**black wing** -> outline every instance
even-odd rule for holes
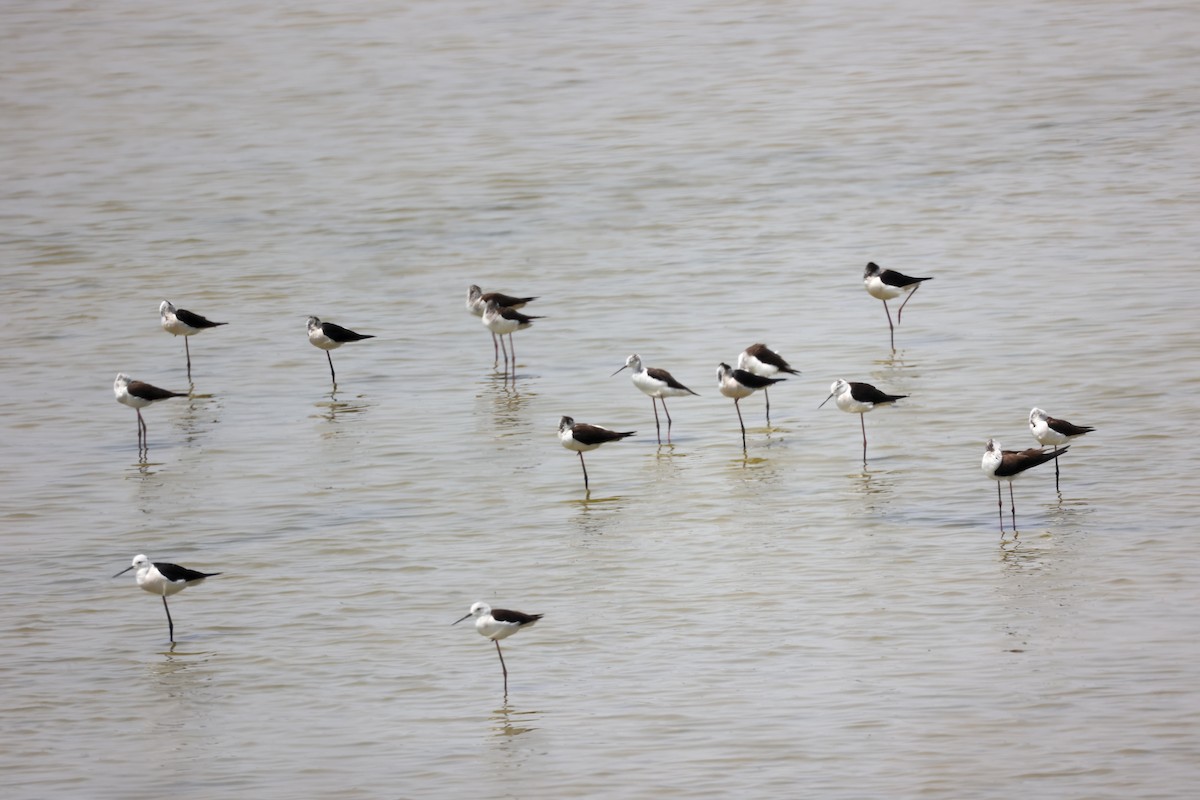
[[[664,382],[671,388],[683,390],[695,395],[696,393],[681,383],[665,370],[657,368],[647,368],[646,372],[651,377],[657,380]]]
[[[500,307],[497,312],[506,319],[518,322],[525,325],[535,319],[544,318],[540,316],[530,316],[523,314],[511,307]]]
[[[735,369],[732,372],[732,376],[738,383],[756,390],[768,387],[773,384],[787,380],[784,378],[772,378],[760,376],[745,370]]]
[[[223,322],[213,322],[198,314],[182,309],[177,309],[175,313],[177,320],[193,328],[209,328],[228,324]]]
[[[620,432],[584,423],[576,423],[572,428],[572,436],[581,443],[587,445],[596,445],[621,439],[633,435],[636,431]]]
[[[881,281],[888,286],[897,287],[904,287],[932,279],[928,277],[914,277],[908,276],[893,270],[883,270],[880,276]]]
[[[160,562],[154,562],[155,568],[168,580],[174,582],[182,581],[189,582],[200,580],[217,575],[222,573],[205,573],[194,570],[170,563]]]
[[[746,354],[758,360],[763,363],[773,366],[780,371],[791,374],[801,374],[783,359],[780,355],[769,348],[765,344],[757,343],[746,349]]]
[[[337,342],[348,342],[361,340],[369,338],[375,338],[374,335],[366,335],[355,332],[335,324],[324,321],[321,325],[322,332],[330,339]]]
[[[484,303],[494,300],[499,307],[520,307],[539,298],[535,297],[516,297],[496,292],[482,294],[481,298]]]
[[[850,382],[851,390],[851,395],[856,401],[863,402],[868,402],[874,404],[882,404],[896,401],[907,397],[907,395],[890,395],[883,392],[870,384],[859,382]]]
[[[135,380],[129,383],[127,389],[130,394],[143,400],[154,401],[175,397],[187,396],[186,393],[180,393],[160,388],[144,382]]]
[[[520,625],[525,625],[533,623],[541,619],[545,615],[539,614],[526,614],[522,612],[504,609],[493,609],[491,612],[492,617],[499,622],[508,623],[514,623]]]
[[[1032,448],[1022,451],[1003,451],[1001,463],[994,474],[999,477],[1007,477],[1014,476],[1031,468],[1056,458],[1067,451],[1068,446],[1051,451],[1045,451],[1039,448]]]
[[[1047,417],[1047,424],[1049,428],[1063,435],[1072,437],[1082,435],[1095,430],[1095,427],[1079,426],[1075,425],[1067,421],[1058,419],[1051,417]]]

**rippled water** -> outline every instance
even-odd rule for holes
[[[1187,467],[1200,410],[1197,314],[1200,11],[1186,3],[427,3],[291,5],[245,2],[10,4],[0,27],[0,122],[6,159],[0,246],[5,322],[0,588],[0,768],[6,797],[936,797],[1190,797],[1200,776],[1198,501]],[[1015,485],[1020,538],[999,539],[994,485],[978,469],[986,438],[1026,448],[1030,406],[1097,428],[1063,459],[1061,495],[1045,466]],[[110,394],[115,373],[187,390],[183,345],[157,326],[162,298],[230,325],[192,338],[193,396],[147,409],[149,457],[138,457],[134,415]],[[768,341],[804,372],[773,390],[770,430],[758,396],[743,402],[750,444],[743,454],[733,404],[715,391],[715,367],[754,341]],[[468,284],[541,296],[525,310],[546,317],[515,336],[520,367],[514,384],[493,369],[488,333],[462,307]],[[178,645],[169,647],[160,602],[115,573],[137,553],[223,574],[172,599]],[[614,371],[634,351],[701,394],[670,401],[673,446],[656,447],[650,402]],[[507,700],[493,646],[456,620],[476,599],[547,616],[506,644]],[[892,353],[882,308],[860,286],[870,260],[932,280],[910,302]],[[870,452],[863,468],[858,419],[819,403],[838,376],[911,396],[866,418]],[[639,434],[588,455],[592,492],[554,432],[561,414]],[[326,360],[303,337],[309,313],[378,337],[335,351],[340,387],[331,395]]]

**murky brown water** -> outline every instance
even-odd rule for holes
[[[1189,797],[1200,778],[1198,503],[1188,468],[1200,409],[1200,328],[1195,324],[1200,12],[1187,3],[833,4],[348,3],[280,9],[275,3],[10,5],[0,28],[0,134],[6,159],[0,249],[5,324],[0,586],[0,765],[5,797],[823,797]],[[994,485],[978,469],[986,438],[1025,448],[1030,406],[1097,428],[1063,460],[1061,496],[1047,467],[1016,484],[1019,541],[999,541]],[[157,327],[162,298],[230,324],[192,339],[194,397],[148,409],[149,458],[138,459],[134,413],[112,400],[116,372],[186,390],[183,344]],[[754,341],[770,342],[804,372],[772,391],[773,430],[764,428],[761,398],[742,402],[750,433],[744,456],[732,403],[716,393],[714,369]],[[492,370],[489,335],[462,307],[467,284],[542,296],[526,310],[547,317],[515,337],[521,366],[514,387]],[[161,603],[116,573],[137,553],[223,574],[172,599],[178,645],[168,650]],[[673,447],[656,447],[650,402],[614,371],[634,351],[701,393],[671,401]],[[494,647],[456,620],[477,599],[547,616],[505,645],[511,690],[505,702]],[[883,310],[860,287],[869,260],[932,280],[910,302],[892,354]],[[858,419],[818,404],[838,376],[912,396],[867,418],[871,461],[862,469]],[[592,494],[554,432],[560,415],[640,433],[588,455]],[[341,390],[331,399],[325,357],[304,340],[309,313],[378,336],[335,351]]]

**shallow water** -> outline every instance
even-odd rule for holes
[[[7,9],[0,36],[5,172],[0,250],[9,346],[5,349],[0,574],[0,763],[7,797],[297,797],[766,797],[804,793],[821,797],[1188,797],[1200,776],[1198,501],[1184,466],[1200,412],[1196,325],[1198,12],[1187,4],[737,4],[359,3],[288,8],[246,1],[181,12],[178,4],[24,4]],[[994,484],[978,470],[987,437],[1024,449],[1031,405],[1098,430],[1072,445],[1057,494],[1047,465],[1015,484],[1019,538],[999,537]],[[192,397],[147,409],[148,456],[138,456],[134,415],[110,394],[118,370],[168,388],[189,389],[182,343],[158,329],[162,298],[230,325],[192,338]],[[714,368],[757,340],[778,348],[804,373],[775,388],[769,429],[759,396],[742,402],[749,443],[743,454],[733,403],[716,393]],[[546,317],[518,335],[515,383],[493,368],[488,333],[462,306],[468,284],[541,297],[525,311]],[[223,574],[172,599],[177,645],[169,647],[159,601],[112,575],[137,553]],[[702,395],[670,400],[672,445],[656,446],[650,402],[614,371],[634,351]],[[511,678],[507,700],[493,646],[456,620],[476,599],[547,616],[503,646]],[[882,308],[860,286],[866,261],[933,278],[909,303],[892,352]],[[838,376],[911,396],[866,416],[870,460],[862,466],[859,420],[821,402]],[[592,491],[554,435],[561,414],[639,434],[586,455]],[[326,359],[303,338],[309,313],[378,337],[334,351],[340,387],[331,397]]]

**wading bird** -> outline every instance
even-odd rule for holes
[[[519,297],[511,296],[497,292],[490,292],[484,293],[478,285],[471,285],[468,290],[466,308],[475,316],[482,317],[488,301],[495,301],[498,306],[519,309],[528,303],[534,301],[538,297]],[[494,365],[499,359],[499,352],[496,335],[493,331],[492,336],[494,348]]]
[[[766,344],[756,342],[739,354],[737,368],[762,377],[772,377],[781,372],[799,376],[799,371],[795,369],[778,353],[770,349]],[[770,410],[769,387],[764,387],[763,391],[766,404],[766,419],[768,427],[770,426]]]
[[[187,393],[176,392],[160,388],[141,381],[134,380],[124,373],[120,373],[116,376],[113,387],[115,398],[120,403],[134,408],[137,413],[138,427],[138,440],[139,448],[148,448],[148,438],[147,429],[140,409],[158,401],[176,397],[186,397]]]
[[[867,439],[865,429],[865,414],[878,406],[892,404],[908,395],[888,395],[870,384],[859,382],[848,382],[839,378],[831,386],[831,394],[818,407],[822,406],[833,397],[839,409],[845,412],[859,414],[863,437],[863,461],[865,466],[867,459]]]
[[[866,267],[864,274],[864,286],[871,296],[883,301],[889,324],[891,339],[891,346],[894,351],[894,328],[887,305],[887,300],[896,298],[904,294],[908,295],[898,311],[896,325],[900,324],[903,309],[921,283],[932,278],[926,277],[911,277],[890,269],[884,270],[872,261]]]
[[[161,596],[168,621],[170,642],[174,643],[173,632],[173,623],[167,602],[167,597],[179,593],[189,586],[200,583],[209,577],[215,576],[222,573],[205,573],[164,562],[152,563],[146,555],[140,554],[134,557],[130,566],[113,576],[114,579],[136,568],[136,580],[139,587],[147,592]]]
[[[502,668],[504,679],[504,693],[507,697],[507,671],[500,646],[498,641],[514,634],[524,627],[531,627],[544,616],[540,614],[527,614],[517,611],[502,609],[492,609],[486,602],[475,602],[468,613],[451,624],[453,625],[471,617],[476,617],[475,628],[480,635],[492,640],[495,644]]]
[[[184,309],[177,309],[169,300],[163,300],[160,305],[160,322],[163,330],[175,336],[183,336],[185,341],[185,352],[187,360],[187,373],[190,381],[191,375],[190,349],[188,345],[188,337],[210,328],[226,325],[226,322],[213,322],[200,315]]]
[[[1000,481],[1008,480],[1010,488],[1010,500],[1013,529],[1016,533],[1015,502],[1013,495],[1012,481],[1029,469],[1054,459],[1067,451],[1065,447],[1048,452],[1039,448],[1031,448],[1021,451],[1003,451],[1000,443],[993,439],[989,439],[981,463],[981,468],[987,476],[997,481],[999,519],[1001,532],[1003,536],[1003,509]]]
[[[331,380],[336,390],[336,376],[332,362],[330,351],[338,348],[348,342],[358,341],[376,337],[368,334],[361,334],[332,323],[321,321],[318,317],[310,316],[307,320],[307,330],[310,343],[326,352],[331,372]]]
[[[661,444],[661,433],[659,419],[657,412],[657,401],[661,401],[668,420],[668,443],[670,443],[672,421],[665,402],[666,397],[698,395],[677,380],[666,370],[644,366],[639,355],[633,354],[627,357],[626,363],[609,377],[614,376],[628,367],[633,370],[631,377],[633,384],[645,394],[651,397],[656,423],[656,432],[659,444]]]
[[[718,386],[720,393],[724,396],[734,399],[742,436],[744,452],[747,447],[745,426],[740,410],[740,400],[760,389],[766,390],[770,385],[786,380],[782,378],[772,378],[760,376],[742,369],[732,369],[727,363],[721,362],[717,368]]]
[[[1042,445],[1059,446],[1067,443],[1073,439],[1095,430],[1093,427],[1075,425],[1065,420],[1057,419],[1050,416],[1043,410],[1035,407],[1030,411],[1029,422],[1031,434]],[[1059,461],[1055,459],[1056,491],[1059,491]]]
[[[619,432],[599,426],[583,423],[577,423],[570,416],[562,416],[558,430],[558,436],[563,447],[578,453],[585,481],[585,491],[589,491],[589,480],[583,456],[583,452],[594,450],[603,444],[619,440],[634,435],[637,431]]]

